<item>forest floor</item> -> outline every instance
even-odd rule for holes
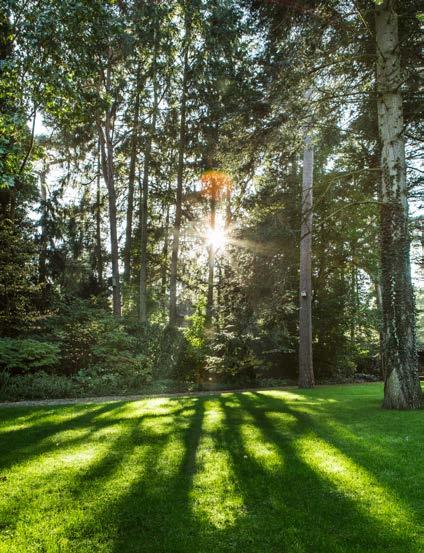
[[[364,385],[323,387],[305,391],[295,389],[156,398],[91,404],[21,406],[0,409],[0,553],[60,552],[246,553],[319,552],[417,552],[424,551],[424,411],[398,412],[381,410],[382,383]]]

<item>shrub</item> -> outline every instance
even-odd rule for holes
[[[11,373],[34,372],[40,370],[48,371],[57,367],[59,363],[59,346],[53,343],[31,339],[22,339],[0,338],[0,369]]]

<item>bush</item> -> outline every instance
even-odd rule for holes
[[[254,339],[251,335],[235,333],[231,327],[230,327],[215,334],[209,345],[209,354],[206,358],[205,372],[211,374],[211,378],[226,379],[230,382],[236,382],[240,385],[247,385],[255,382],[258,369],[263,366],[264,362],[257,357],[254,352]]]
[[[15,374],[26,372],[33,372],[41,370],[49,371],[57,367],[60,361],[59,356],[60,349],[58,345],[53,343],[31,339],[22,339],[0,338],[0,370]]]

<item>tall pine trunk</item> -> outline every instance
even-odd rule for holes
[[[156,27],[155,31],[152,73],[153,89],[153,106],[148,137],[145,151],[144,160],[142,186],[142,195],[140,219],[141,238],[140,243],[140,270],[139,293],[139,321],[144,324],[148,322],[147,307],[147,288],[148,266],[147,246],[148,244],[148,216],[149,194],[149,183],[152,147],[154,136],[156,132],[156,127],[158,104],[157,62],[158,48],[158,37],[159,29]]]
[[[127,284],[130,280],[131,270],[132,229],[133,225],[134,199],[135,177],[137,158],[138,133],[139,121],[140,99],[140,86],[139,69],[136,84],[137,88],[134,106],[134,115],[132,129],[130,162],[128,182],[127,214],[126,221],[124,256],[124,280]]]
[[[102,248],[101,225],[101,198],[100,175],[101,168],[100,155],[100,145],[99,143],[98,154],[97,170],[96,187],[96,206],[95,210],[96,226],[96,266],[98,282],[100,287],[104,286],[103,285],[103,267]]]
[[[211,326],[213,318],[214,302],[214,279],[215,257],[215,244],[211,242],[208,248],[208,282],[207,291],[206,314],[205,320],[206,326]],[[212,236],[216,225],[216,199],[214,191],[212,191],[212,196],[210,200],[210,218],[209,225],[212,232]]]
[[[310,137],[305,136],[303,168],[302,193],[301,224],[300,255],[300,296],[299,300],[300,304],[299,309],[299,376],[298,383],[300,388],[309,388],[314,386],[313,358],[312,357],[312,277],[311,273],[312,267],[311,257],[312,253],[312,225],[313,215],[312,210],[313,192],[312,188],[313,184],[313,148]]]
[[[111,253],[112,275],[113,299],[113,312],[114,316],[119,318],[121,315],[121,295],[119,265],[119,254],[117,228],[117,218],[116,195],[114,176],[114,171],[113,148],[110,111],[109,110],[106,114],[104,129],[101,124],[98,124],[101,152],[102,166],[103,174],[108,193],[109,222],[110,228]]]
[[[170,274],[170,291],[169,314],[169,326],[175,326],[177,319],[177,285],[178,267],[179,247],[182,213],[183,180],[184,172],[184,163],[186,144],[186,116],[187,102],[188,80],[188,58],[191,36],[191,15],[189,12],[189,7],[187,7],[185,18],[183,73],[180,109],[180,122],[178,152],[177,181],[175,218],[174,224],[171,261]]]
[[[42,213],[40,223],[41,229],[40,242],[39,265],[38,277],[39,283],[44,284],[46,283],[47,273],[47,249],[48,241],[47,218],[47,189],[46,184],[47,166],[45,163],[40,173],[40,191],[41,209]]]
[[[410,238],[408,226],[408,210],[406,178],[405,147],[403,133],[403,113],[401,89],[402,82],[398,33],[398,19],[394,9],[394,0],[386,0],[376,8],[375,20],[377,64],[377,94],[378,122],[381,145],[381,197],[383,205],[381,211],[381,250],[383,339],[385,383],[383,407],[393,409],[409,409],[421,407],[422,395],[419,382],[417,363],[415,331],[415,310],[410,267]]]

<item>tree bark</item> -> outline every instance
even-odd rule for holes
[[[314,386],[314,379],[312,349],[312,293],[311,256],[312,252],[313,192],[312,188],[313,184],[313,148],[310,137],[306,135],[305,139],[303,169],[301,222],[300,259],[300,296],[299,300],[300,304],[299,315],[299,376],[298,383],[300,388],[309,388]]]
[[[156,27],[155,32],[152,74],[153,86],[153,105],[149,131],[144,158],[142,189],[142,197],[140,219],[141,238],[140,243],[140,270],[139,293],[139,321],[144,324],[148,322],[147,307],[147,294],[148,258],[147,254],[148,236],[148,214],[149,192],[149,184],[152,144],[156,129],[158,102],[157,63],[158,37],[159,29]]]
[[[408,210],[406,178],[405,147],[403,133],[403,111],[401,89],[402,82],[398,33],[398,20],[393,0],[384,0],[383,4],[376,6],[375,19],[377,59],[377,96],[378,122],[381,145],[381,197],[383,205],[381,211],[381,253],[384,368],[386,374],[383,407],[391,409],[406,409],[419,408],[423,403],[418,374],[415,332],[415,310],[410,267],[410,238],[408,224]]]
[[[207,327],[212,325],[214,306],[214,279],[215,257],[215,245],[210,242],[208,249],[208,279],[205,323]],[[216,224],[216,198],[214,193],[212,190],[212,196],[210,200],[210,218],[209,225],[212,232],[215,228]]]
[[[184,56],[183,63],[183,74],[180,107],[180,122],[178,152],[177,182],[175,219],[174,223],[172,249],[170,273],[170,291],[169,314],[169,326],[175,326],[177,321],[177,285],[178,267],[179,247],[182,213],[182,201],[185,151],[186,147],[186,117],[188,82],[188,58],[191,36],[191,15],[188,7],[185,16]]]
[[[103,269],[102,248],[101,225],[101,198],[100,175],[101,168],[100,155],[100,145],[99,143],[98,160],[97,166],[96,193],[96,265],[98,282],[100,287],[104,286],[103,285]]]
[[[41,228],[40,244],[39,263],[39,283],[44,284],[46,283],[47,273],[47,245],[48,241],[47,220],[47,199],[46,176],[48,170],[46,165],[44,165],[40,174],[40,196],[42,213],[40,222]]]
[[[124,259],[124,282],[129,283],[131,275],[131,259],[132,237],[132,229],[134,206],[134,197],[135,175],[137,156],[137,154],[139,118],[140,100],[140,79],[138,74],[136,84],[137,88],[134,107],[134,116],[132,129],[130,162],[128,182],[128,189],[127,210],[125,238]]]
[[[112,269],[113,305],[113,315],[118,318],[121,316],[121,296],[120,285],[119,262],[119,255],[117,229],[117,219],[116,196],[114,178],[113,147],[111,129],[111,121],[110,110],[106,114],[104,128],[98,123],[98,128],[100,143],[103,175],[107,187],[108,193],[109,222],[110,226],[111,255]]]

